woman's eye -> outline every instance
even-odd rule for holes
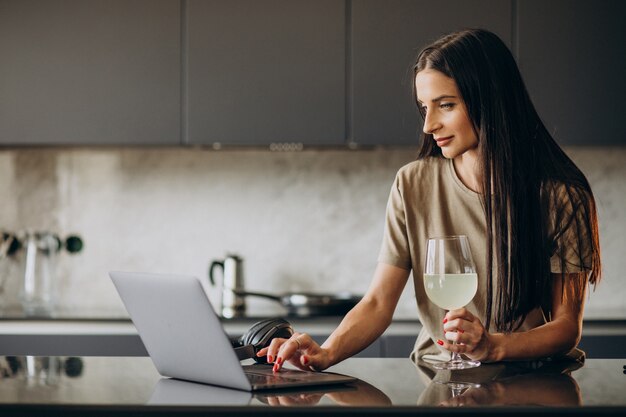
[[[441,103],[440,106],[440,108],[447,110],[454,108],[455,104],[456,103]]]

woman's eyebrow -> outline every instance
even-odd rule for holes
[[[432,103],[437,102],[442,100],[445,99],[453,98],[454,99],[458,98],[457,96],[444,94],[445,95],[441,95],[431,100]],[[423,104],[423,102],[419,99],[416,100],[421,104]]]
[[[444,99],[453,98],[457,98],[456,96],[452,95],[441,95],[431,100],[432,102],[436,102],[440,101]]]

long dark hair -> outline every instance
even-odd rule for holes
[[[478,139],[479,168],[482,173],[481,198],[487,224],[487,275],[486,326],[488,330],[493,316],[497,331],[512,331],[518,328],[532,309],[541,306],[549,315],[552,298],[551,259],[555,254],[560,262],[555,266],[563,275],[563,297],[578,296],[584,293],[587,283],[597,284],[601,276],[601,266],[597,214],[593,194],[586,178],[550,135],[533,106],[514,58],[505,44],[494,33],[479,29],[470,29],[447,35],[424,49],[419,55],[414,70],[414,75],[425,69],[434,69],[455,80]],[[440,148],[435,145],[432,135],[424,133],[418,159],[434,156],[442,157]],[[565,272],[591,272],[577,275],[580,279],[566,280]],[[496,290],[494,295],[493,280],[494,270],[496,275]]]

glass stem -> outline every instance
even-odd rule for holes
[[[456,352],[452,352],[450,362],[462,362],[463,360],[460,355],[460,354]],[[453,342],[453,345],[457,344],[455,343],[457,342]]]

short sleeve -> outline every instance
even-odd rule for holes
[[[379,262],[392,265],[409,270],[411,269],[411,261],[406,226],[406,212],[401,190],[401,186],[400,177],[397,175],[391,189],[387,205],[385,225],[383,239],[378,259]]]
[[[553,189],[549,213],[550,219],[550,236],[552,248],[552,255],[550,259],[551,273],[572,273],[590,271],[592,267],[593,246],[591,228],[591,216],[592,198],[586,191],[582,191],[573,187],[562,185]]]

